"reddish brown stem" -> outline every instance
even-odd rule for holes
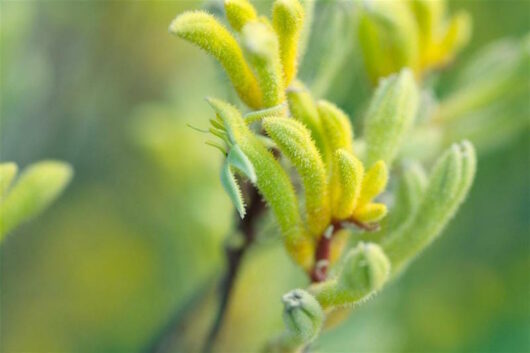
[[[343,223],[339,221],[335,221],[330,225],[333,227],[330,233],[325,232],[319,239],[315,252],[315,259],[313,268],[309,274],[310,278],[313,283],[321,282],[326,280],[329,266],[331,243],[335,234],[343,228]],[[377,231],[379,228],[379,224],[368,224],[360,222],[352,218],[348,221],[365,231],[370,232]]]
[[[333,237],[335,233],[342,229],[342,226],[340,222],[333,222],[331,226],[333,227],[330,233],[325,232],[319,239],[315,253],[315,260],[313,268],[310,273],[311,282],[315,283],[324,281],[327,277],[327,272],[329,265],[329,261],[331,244]]]

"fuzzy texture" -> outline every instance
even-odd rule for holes
[[[324,317],[323,311],[318,301],[310,294],[306,291],[301,289],[296,289],[282,296],[283,305],[284,303],[284,322],[289,333],[296,340],[303,342],[309,342],[317,336],[321,328]]]
[[[285,99],[285,90],[282,66],[280,58],[280,51],[278,39],[271,25],[265,20],[247,23],[242,30],[242,43],[248,58],[256,74],[261,91],[263,95],[263,108],[271,107],[283,103]]]
[[[322,125],[324,134],[324,139],[326,146],[326,150],[333,156],[337,150],[342,149],[352,152],[353,150],[353,130],[349,119],[347,115],[335,105],[326,101],[322,100],[317,103],[317,108]],[[339,180],[334,172],[338,168],[332,163],[328,163],[328,176],[330,181],[329,186],[329,191],[333,201],[335,199],[340,195],[341,186]]]
[[[364,173],[364,168],[361,162],[350,152],[344,149],[338,149],[335,154],[334,164],[336,168],[333,177],[338,179],[333,183],[339,186],[333,189],[335,193],[332,195],[333,215],[336,219],[347,219],[352,213],[356,206],[360,194]]]
[[[379,245],[370,243],[359,243],[356,247],[349,252],[344,261],[343,267],[337,277],[313,286],[310,291],[316,298],[324,310],[328,309],[354,305],[367,299],[382,287],[389,277],[391,265],[389,260]]]
[[[462,144],[454,144],[438,159],[432,171],[426,188],[417,212],[414,217],[406,226],[391,234],[382,244],[392,263],[394,275],[400,271],[438,236],[465,198],[472,184],[476,168],[476,156],[473,146],[465,140]]]
[[[377,161],[365,174],[362,183],[362,188],[359,196],[358,205],[362,206],[368,203],[372,200],[383,191],[385,190],[388,180],[388,170],[385,163],[382,161]]]
[[[379,203],[370,203],[356,209],[354,218],[359,222],[368,224],[372,223],[376,223],[386,216],[387,212],[387,208],[385,204]]]
[[[320,235],[328,225],[330,220],[330,211],[327,184],[326,170],[319,153],[311,138],[310,132],[304,125],[297,121],[292,119],[280,117],[271,117],[263,119],[263,127],[267,133],[275,142],[278,147],[296,168],[302,179],[304,187],[308,229],[312,235],[316,237]]]
[[[315,102],[308,89],[299,82],[294,82],[287,92],[287,99],[290,112],[293,118],[304,124],[310,131],[312,136],[325,164],[328,165],[330,158],[330,153],[326,143],[321,120]]]
[[[311,267],[312,263],[313,245],[305,231],[298,209],[298,201],[293,187],[288,176],[274,157],[263,144],[250,130],[238,110],[228,103],[215,99],[208,99],[209,103],[222,120],[231,142],[237,144],[253,166],[256,176],[256,186],[272,210],[283,234],[284,241],[288,252],[298,264],[307,269]]]
[[[421,164],[414,162],[406,162],[402,167],[403,171],[394,192],[394,203],[388,221],[388,229],[392,229],[394,231],[401,227],[414,217],[417,211],[425,190],[427,182],[427,176]]]
[[[4,196],[0,205],[0,243],[2,242],[6,234],[23,222],[28,220],[34,217],[41,212],[59,196],[71,179],[73,173],[71,167],[67,164],[55,161],[43,161],[34,164],[25,169],[13,186],[9,188],[8,192]],[[6,170],[2,170],[3,175]]]
[[[298,62],[298,47],[304,20],[304,9],[298,0],[276,0],[273,5],[272,20],[273,25],[279,40],[281,60],[284,73],[284,83],[287,88],[294,77],[296,77]]]
[[[317,107],[322,124],[326,143],[331,153],[333,153],[340,148],[350,151],[352,151],[353,137],[353,129],[350,120],[346,114],[334,104],[324,100],[317,101]]]
[[[263,100],[261,91],[257,80],[245,59],[242,51],[238,44],[234,38],[225,27],[220,24],[212,15],[201,11],[193,11],[184,13],[175,18],[172,22],[169,28],[170,32],[199,46],[218,60],[225,70],[239,96],[245,104],[252,108],[259,108],[263,106]]]
[[[224,0],[224,6],[227,19],[230,25],[236,32],[240,32],[243,27],[248,23],[256,20],[258,16],[256,10],[251,3],[247,0]]]
[[[406,134],[412,125],[418,108],[419,96],[418,90],[411,71],[407,69],[403,69],[400,73],[381,80],[370,105],[365,121],[364,137],[367,144],[366,157],[366,164],[369,166],[379,160],[385,161],[389,167],[396,155]]]
[[[251,124],[264,118],[270,116],[285,116],[287,112],[287,108],[285,102],[276,106],[255,111],[250,112],[244,115],[244,118],[247,124]]]
[[[287,353],[300,352],[306,345],[310,343],[317,337],[321,330],[325,316],[324,312],[319,303],[310,293],[302,289],[294,289],[283,296],[282,301],[284,306],[283,315],[283,320],[286,327],[285,331],[278,337],[267,345],[264,350],[264,353]]]

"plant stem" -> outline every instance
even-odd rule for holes
[[[325,232],[319,239],[315,252],[315,260],[313,268],[309,274],[312,283],[324,282],[327,278],[327,272],[329,265],[330,250],[333,237],[335,234],[344,228],[344,223],[340,221],[333,221],[330,226],[332,227],[332,231],[328,234]],[[365,231],[372,232],[379,230],[379,224],[368,224],[360,222],[352,218],[347,221]]]
[[[185,300],[183,305],[179,305],[167,322],[152,340],[147,345],[142,351],[148,353],[162,353],[172,351],[172,347],[174,347],[178,338],[177,333],[182,330],[184,324],[192,314],[197,306],[201,305],[213,290],[212,282],[212,278],[208,278],[189,298]]]
[[[210,353],[212,350],[223,323],[236,279],[240,271],[242,259],[255,240],[256,233],[255,228],[256,221],[265,209],[265,205],[260,196],[255,188],[251,187],[249,191],[247,203],[248,205],[247,213],[244,219],[240,219],[237,228],[242,234],[244,239],[242,244],[236,247],[228,244],[225,248],[225,252],[227,264],[226,272],[219,285],[220,299],[218,310],[214,321],[206,339],[202,352],[206,353]]]

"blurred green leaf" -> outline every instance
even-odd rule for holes
[[[0,242],[4,239],[6,234],[11,231],[21,223],[35,217],[56,199],[70,181],[73,173],[72,169],[68,164],[55,161],[44,161],[33,164],[24,171],[8,194],[2,201],[0,207]]]

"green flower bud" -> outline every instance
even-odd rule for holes
[[[418,89],[411,71],[407,69],[403,69],[399,74],[390,76],[380,82],[370,105],[365,121],[364,137],[367,145],[366,156],[366,164],[369,166],[379,160],[384,160],[390,167],[393,160],[400,148],[404,138],[413,123],[417,111],[419,100],[419,96]]]
[[[389,234],[382,244],[392,263],[392,270],[395,275],[407,264],[414,258],[436,238],[455,213],[458,208],[465,198],[472,184],[476,168],[476,156],[472,145],[465,140],[462,144],[455,144],[444,153],[435,164],[416,214],[414,218],[403,227],[396,231]]]
[[[296,289],[282,296],[284,306],[283,319],[289,334],[300,342],[304,342],[307,343],[313,340],[318,334],[323,323],[324,315],[323,311],[318,301],[310,294],[306,291],[301,289]]]
[[[387,280],[390,272],[391,265],[389,260],[379,245],[371,243],[359,243],[355,248],[350,251],[344,260],[343,266],[337,278],[329,280],[320,284],[314,286],[311,290],[323,308],[339,307],[353,305],[367,299],[382,287]]]
[[[424,170],[420,164],[416,162],[405,162],[402,168],[403,171],[399,180],[394,196],[394,204],[389,219],[388,228],[393,230],[397,229],[413,218],[418,209],[420,203],[427,183],[427,177]]]
[[[346,257],[342,271],[339,277],[339,285],[353,293],[366,293],[379,290],[385,282],[389,273],[390,268],[390,264],[382,249],[378,245],[369,243],[359,243]]]

